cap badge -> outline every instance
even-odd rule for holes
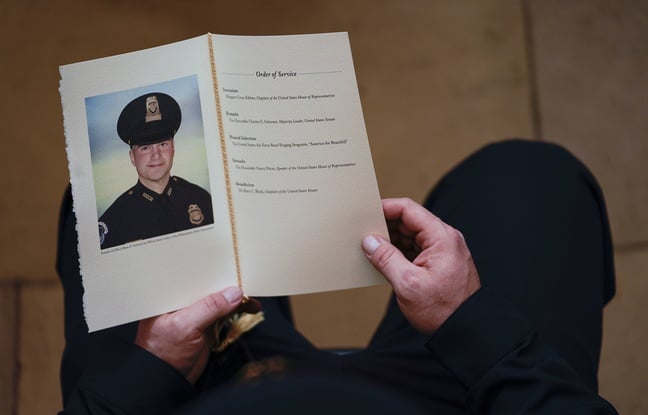
[[[196,204],[191,204],[188,208],[189,219],[191,224],[196,225],[201,225],[204,220],[204,216],[200,207]]]
[[[160,111],[157,97],[153,95],[146,98],[146,111],[147,109],[145,120],[146,123],[154,121],[158,121],[162,119],[162,115]]]

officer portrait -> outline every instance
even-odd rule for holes
[[[174,163],[179,156],[177,143],[186,137],[181,133],[186,113],[176,98],[169,93],[150,87],[137,90],[138,95],[123,105],[115,121],[113,116],[113,137],[104,134],[103,140],[112,140],[111,145],[116,149],[115,142],[119,143],[119,149],[112,152],[119,154],[122,165],[113,164],[114,168],[101,170],[101,161],[95,167],[94,156],[99,157],[101,146],[94,139],[93,170],[102,172],[101,177],[95,177],[95,183],[112,183],[113,193],[116,181],[104,176],[130,177],[129,187],[123,188],[107,207],[98,207],[98,230],[101,250],[133,242],[213,224],[214,220],[210,193],[202,186],[175,174]],[[188,155],[184,165],[194,164],[199,155]],[[94,111],[98,113],[107,108],[95,104]],[[203,165],[203,176],[206,176],[206,161]],[[195,111],[197,105],[186,105]],[[101,114],[94,114],[95,118],[99,118]],[[204,160],[204,142],[202,155]],[[124,168],[126,162],[131,165]],[[123,178],[117,182],[124,183]],[[110,184],[103,187],[110,188]]]

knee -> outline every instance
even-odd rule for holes
[[[493,157],[502,161],[511,160],[527,160],[532,159],[541,161],[570,162],[578,162],[575,156],[559,144],[548,142],[523,139],[508,139],[488,144],[478,151],[476,155],[483,157]]]
[[[470,159],[482,165],[486,165],[491,169],[501,170],[510,174],[514,173],[531,172],[549,174],[553,172],[559,174],[572,174],[576,172],[581,172],[586,169],[582,162],[566,149],[558,144],[548,142],[519,139],[509,139],[489,144],[477,151]]]

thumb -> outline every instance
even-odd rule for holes
[[[362,242],[362,247],[365,254],[374,266],[390,283],[396,292],[400,291],[401,279],[405,272],[413,267],[417,268],[402,254],[403,253],[388,241],[379,236],[373,235],[367,235]]]
[[[190,326],[204,329],[208,327],[219,319],[229,314],[238,306],[242,299],[243,295],[242,291],[237,287],[230,287],[220,292],[208,295],[199,301],[188,307],[179,311],[183,315],[181,316]]]

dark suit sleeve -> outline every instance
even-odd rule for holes
[[[483,414],[616,414],[615,409],[595,392],[588,388],[575,372],[538,337],[528,322],[522,318],[511,307],[484,287],[465,302],[431,338],[425,346],[464,384],[468,393],[468,405],[472,412]]]
[[[103,359],[86,368],[66,402],[65,409],[58,415],[71,414],[167,414],[195,397],[195,390],[185,378],[173,368],[155,356],[133,344],[120,339],[101,336],[101,347],[110,348],[111,352]]]

